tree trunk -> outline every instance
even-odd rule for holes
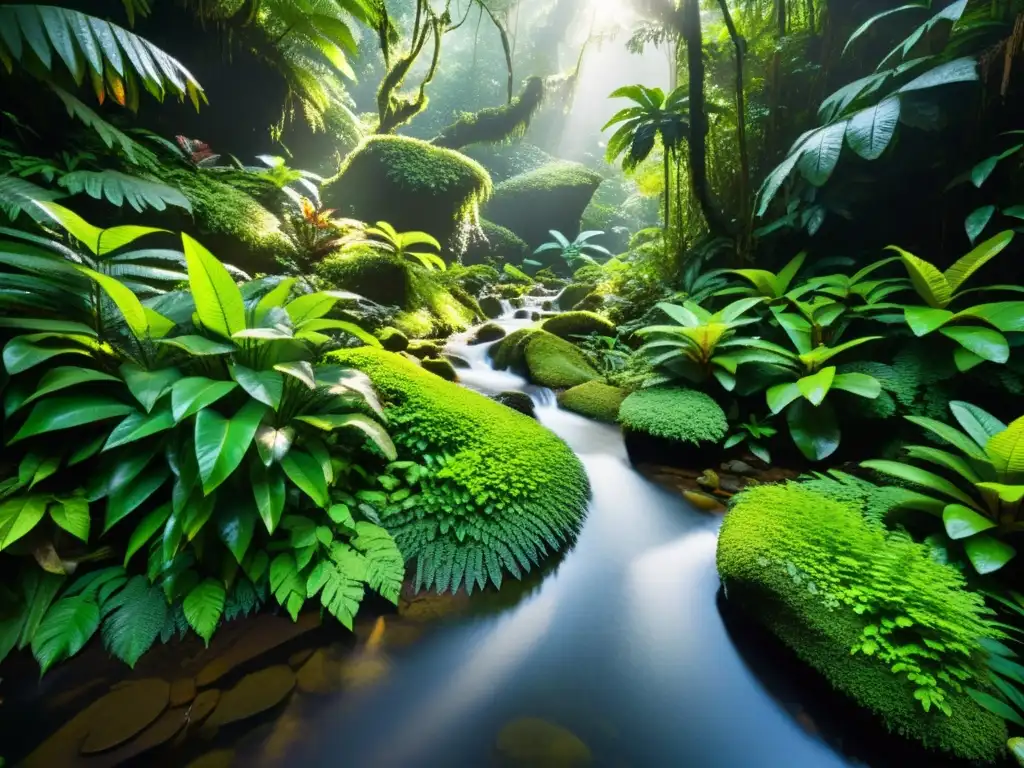
[[[671,190],[670,171],[670,157],[668,148],[663,148],[664,201],[664,232],[666,247],[668,243],[668,235],[670,227],[671,218],[670,201]]]
[[[778,149],[779,138],[780,111],[782,100],[781,49],[782,41],[786,34],[787,20],[786,0],[775,0],[777,45],[772,62],[771,86],[769,139],[766,143],[769,157],[773,158]]]
[[[707,175],[707,135],[709,128],[706,106],[705,85],[705,69],[702,46],[702,32],[699,0],[682,0],[681,33],[686,42],[689,83],[690,134],[688,138],[691,182],[702,212],[713,234],[731,234],[734,228],[718,207],[711,190]]]
[[[750,165],[746,134],[746,124],[744,82],[744,60],[746,43],[737,30],[726,0],[719,0],[724,20],[735,48],[736,66],[737,138],[741,170],[739,184],[740,214],[741,218],[739,252],[741,259],[745,259],[750,240],[750,230],[752,222],[752,208],[750,198]],[[813,11],[813,0],[808,0]]]

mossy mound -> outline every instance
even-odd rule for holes
[[[472,296],[479,297],[488,292],[489,288],[498,282],[501,274],[492,266],[483,264],[470,265],[472,266],[455,265],[449,268],[446,277],[449,282],[454,281]]]
[[[574,306],[576,310],[582,312],[595,312],[605,306],[605,296],[597,292],[592,292]]]
[[[616,327],[608,320],[592,312],[582,311],[574,311],[561,314],[550,318],[543,323],[542,328],[550,333],[565,339],[568,339],[573,336],[596,334],[615,337]]]
[[[586,357],[575,345],[540,329],[527,343],[525,349],[525,361],[530,378],[534,383],[554,389],[570,388],[600,378],[600,374],[595,370]]]
[[[654,387],[633,392],[622,404],[619,414],[619,422],[628,429],[657,437],[697,445],[719,443],[724,439],[728,430],[728,423],[724,411],[711,397],[698,391],[675,387]]]
[[[317,275],[330,286],[360,294],[380,304],[397,307],[401,310],[392,323],[409,338],[440,337],[468,329],[477,318],[477,312],[468,305],[476,302],[457,286],[448,287],[444,286],[442,273],[434,272],[371,247],[353,246],[326,258],[317,266]],[[461,292],[463,300],[459,300],[456,292]]]
[[[590,283],[572,283],[565,288],[558,298],[558,306],[564,311],[569,311],[574,309],[578,303],[593,292],[596,286]]]
[[[445,358],[426,358],[421,361],[422,368],[427,371],[449,382],[454,382],[458,380],[458,376],[455,368],[452,362]]]
[[[422,231],[431,234],[443,244],[452,243],[465,226],[479,223],[479,207],[490,195],[492,188],[490,176],[482,166],[460,153],[407,137],[376,135],[368,138],[346,159],[338,174],[324,183],[321,196],[328,207],[335,208],[341,215],[369,222],[386,221],[400,231]]]
[[[504,262],[521,263],[530,254],[530,248],[523,240],[510,230],[487,220],[481,220],[481,231],[468,245],[462,256],[462,263],[468,265],[478,265]]]
[[[536,328],[526,328],[515,331],[508,335],[493,347],[490,351],[494,368],[498,370],[506,370],[510,369],[521,373],[525,373],[526,360],[525,355],[526,347],[530,340],[540,331]]]
[[[377,337],[380,341],[383,349],[394,352],[401,352],[407,350],[409,346],[409,339],[403,332],[396,328],[392,327],[386,327],[377,333]]]
[[[385,522],[404,554],[417,562],[417,587],[456,591],[464,582],[468,590],[484,586],[488,578],[499,588],[505,572],[518,579],[549,555],[574,541],[586,512],[589,486],[582,464],[565,443],[531,419],[485,397],[439,379],[394,354],[366,347],[331,354],[337,362],[366,371],[386,404],[390,431],[403,459],[423,461],[425,454],[433,457],[430,473],[421,479],[416,506],[387,515]]]
[[[527,243],[531,251],[550,240],[550,230],[558,230],[571,240],[579,233],[582,214],[603,179],[600,175],[580,164],[567,162],[558,162],[502,182],[495,188],[493,197],[484,209],[487,219],[510,230]],[[559,254],[549,255],[545,266],[563,267]]]
[[[505,330],[499,326],[493,323],[487,323],[479,328],[473,335],[469,342],[470,345],[476,345],[494,342],[503,339],[506,335]]]
[[[494,145],[484,144],[466,147],[463,152],[486,168],[496,184],[557,162],[555,157],[534,145],[523,142],[514,142]]]
[[[629,394],[628,391],[595,380],[579,385],[568,390],[558,396],[559,405],[565,409],[596,420],[613,423],[617,421],[620,406]]]
[[[166,180],[181,190],[192,206],[194,224],[185,223],[181,229],[195,236],[221,260],[249,272],[279,273],[281,262],[295,255],[294,247],[281,230],[281,221],[267,206],[279,210],[284,198],[275,185],[257,175],[240,171],[200,171],[178,170],[169,173]]]
[[[757,487],[737,495],[721,529],[716,562],[728,597],[745,607],[836,688],[879,717],[891,731],[968,760],[992,762],[1001,754],[1008,735],[1002,719],[988,712],[948,681],[960,676],[965,686],[988,689],[985,657],[978,640],[993,633],[986,623],[983,598],[965,590],[961,573],[930,558],[928,549],[905,536],[868,524],[857,506],[838,502],[796,484]],[[942,704],[925,712],[914,692],[935,690],[930,684],[908,681],[908,673],[918,679],[914,666],[943,690]]]
[[[495,296],[485,296],[478,301],[485,316],[492,319],[499,317],[503,314],[504,309],[499,298]]]
[[[441,356],[443,351],[441,344],[431,341],[418,340],[410,342],[407,350],[412,356],[421,360],[427,358],[437,358]]]

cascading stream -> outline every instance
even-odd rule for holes
[[[650,483],[629,465],[619,430],[558,409],[552,391],[535,388],[513,373],[494,371],[487,361],[487,345],[468,345],[469,334],[451,339],[447,351],[468,361],[471,367],[459,371],[464,385],[488,395],[512,389],[529,392],[536,402],[539,421],[566,441],[580,457],[590,477],[593,496],[578,543],[532,593],[499,614],[463,617],[435,628],[426,638],[394,660],[390,676],[366,693],[347,692],[315,714],[310,736],[289,756],[288,764],[334,766],[341,760],[361,768],[483,766],[492,764],[495,740],[503,725],[520,717],[538,717],[572,730],[590,747],[596,766],[650,766],[822,768],[852,764],[820,739],[804,730],[768,692],[737,652],[718,612],[715,550],[720,519],[695,511],[682,499]],[[515,319],[510,309],[496,322],[509,331],[529,325],[531,320]]]

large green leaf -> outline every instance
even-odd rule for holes
[[[56,397],[41,401],[35,405],[22,427],[8,443],[13,443],[29,437],[98,422],[128,414],[135,410],[130,406],[114,398],[97,395],[81,395]]]
[[[836,375],[832,383],[832,388],[842,390],[869,399],[876,399],[880,394],[882,389],[881,384],[875,377],[861,373],[847,373]]]
[[[797,165],[804,178],[813,185],[819,187],[824,185],[831,176],[838,162],[849,120],[841,121],[818,129],[805,141],[803,153]]]
[[[47,508],[47,497],[35,495],[17,496],[0,504],[0,552],[27,534],[42,520]]]
[[[942,422],[924,417],[906,416],[907,420],[914,424],[930,431],[938,437],[954,446],[973,459],[984,462],[988,460],[985,452],[981,449],[966,435],[955,428]]]
[[[982,359],[1000,364],[1005,363],[1009,360],[1010,352],[1009,344],[1005,336],[993,329],[974,326],[953,326],[940,329],[941,334],[957,342],[965,349]]]
[[[253,538],[256,515],[252,500],[244,497],[230,497],[219,505],[216,511],[215,521],[218,534],[220,539],[235,558],[240,565],[248,550]]]
[[[17,336],[9,341],[5,346],[3,352],[3,363],[7,373],[12,375],[22,373],[55,357],[67,354],[72,354],[91,357],[91,352],[86,347],[67,344],[55,346],[38,342],[45,341],[34,334],[30,335]],[[67,337],[68,341],[75,342],[77,337]],[[50,333],[46,337],[54,337]]]
[[[186,335],[169,338],[162,338],[157,340],[158,343],[174,346],[183,350],[194,356],[208,356],[229,354],[237,350],[234,345],[215,341],[196,335]]]
[[[909,457],[913,459],[917,459],[931,463],[953,471],[972,484],[981,483],[982,479],[970,461],[961,456],[930,446],[908,446],[906,450]]]
[[[246,328],[244,300],[241,293],[227,269],[199,243],[183,233],[182,237],[191,290],[200,322],[204,328],[227,339]]]
[[[251,397],[276,411],[280,405],[284,384],[283,374],[276,371],[257,371],[232,363],[229,367],[232,377]]]
[[[901,87],[898,92],[903,93],[956,83],[977,81],[978,77],[976,60],[972,57],[963,57],[940,65],[923,74]]]
[[[169,404],[165,403],[157,411],[151,414],[135,413],[131,414],[112,431],[103,447],[104,451],[146,438],[153,435],[173,428],[175,423]]]
[[[64,498],[55,499],[49,507],[50,516],[57,525],[72,535],[84,542],[88,541],[91,521],[89,513],[89,502],[82,496],[72,496]]]
[[[191,203],[179,189],[157,181],[127,174],[117,171],[106,169],[101,171],[79,170],[63,175],[59,180],[58,184],[73,195],[84,192],[94,199],[101,200],[105,199],[113,205],[120,207],[126,202],[137,212],[142,213],[149,207],[157,211],[165,211],[168,205],[178,207],[192,213]]]
[[[800,388],[796,382],[787,383],[776,385],[768,389],[766,394],[768,406],[773,414],[777,414],[781,412],[794,401],[800,398],[802,395]]]
[[[127,325],[136,338],[143,339],[149,335],[149,317],[139,299],[129,288],[116,278],[101,273],[76,264],[78,270],[98,284],[114,303],[124,318]]]
[[[959,424],[978,445],[982,450],[986,447],[990,438],[1006,429],[1006,425],[986,411],[975,405],[962,401],[950,401],[950,409]]]
[[[286,490],[284,476],[278,467],[265,467],[261,462],[253,461],[250,466],[250,479],[258,511],[267,529],[268,533],[273,534],[279,523],[285,506]]]
[[[239,466],[255,435],[261,419],[266,411],[266,406],[256,401],[249,401],[229,420],[207,407],[196,416],[195,433],[195,444],[196,456],[204,492],[208,495],[227,479]]]
[[[64,597],[50,608],[32,639],[32,651],[41,668],[43,674],[54,664],[78,653],[95,633],[99,627],[100,619],[100,608],[91,596],[77,595],[70,597]]]
[[[869,469],[916,484],[945,495],[968,507],[976,508],[977,504],[969,496],[948,480],[936,474],[908,464],[886,460],[871,460],[860,463],[862,467]]]
[[[805,399],[815,406],[821,405],[831,388],[836,372],[836,367],[827,367],[815,374],[801,378],[797,383],[798,388]]]
[[[955,314],[945,309],[926,307],[908,306],[904,308],[904,318],[915,336],[922,337],[941,327],[955,318]]]
[[[211,579],[206,579],[188,593],[183,603],[184,614],[189,625],[204,641],[208,645],[220,621],[224,609],[226,594],[223,585]]]
[[[320,507],[327,508],[330,503],[326,478],[319,462],[311,455],[304,451],[293,449],[281,459],[280,464],[285,473],[291,481]]]
[[[1006,248],[1013,239],[1015,234],[1011,229],[1000,233],[980,244],[945,271],[944,276],[952,291],[957,292],[971,276]]]
[[[965,551],[976,571],[983,575],[1000,569],[1016,555],[1016,550],[1007,543],[985,534],[967,538],[964,544]]]
[[[284,306],[298,278],[284,278],[273,288],[264,295],[257,304],[253,312],[253,316],[254,320],[257,325],[262,323],[267,314],[272,308]]]
[[[120,368],[120,372],[128,388],[143,407],[147,413],[152,411],[153,407],[160,398],[171,389],[172,385],[183,377],[176,368],[169,368],[153,370],[147,370],[133,363],[125,363]]]
[[[172,412],[175,422],[179,423],[186,418],[206,408],[232,392],[237,386],[236,382],[215,380],[204,377],[188,377],[175,382],[172,388],[171,395]]]
[[[919,296],[931,307],[939,309],[944,308],[951,302],[953,290],[946,278],[938,269],[928,262],[896,246],[888,246],[887,250],[893,250],[899,254],[907,270],[912,283]]]
[[[295,429],[287,426],[279,429],[268,425],[262,425],[257,431],[256,441],[258,453],[265,466],[281,461],[291,448],[295,438]]]
[[[397,457],[397,451],[386,430],[374,420],[362,414],[328,414],[299,415],[296,419],[322,430],[329,431],[345,427],[358,429],[365,433],[381,451],[389,461],[394,461]]]
[[[957,504],[950,504],[943,510],[943,522],[947,535],[954,540],[963,539],[996,527],[996,523],[965,506]]]
[[[792,438],[800,451],[809,461],[820,461],[832,455],[839,446],[841,435],[834,411],[828,403],[816,407],[803,400],[798,400],[787,412],[787,420]]]
[[[168,503],[160,506],[152,511],[143,518],[133,532],[129,539],[123,564],[126,568],[133,555],[151,539],[158,530],[162,529],[172,511],[172,505]]]
[[[165,464],[159,463],[140,474],[132,483],[111,494],[107,501],[104,525],[104,533],[108,532],[112,527],[137,509],[158,491],[170,477],[170,471]]]
[[[882,155],[891,142],[899,122],[901,102],[898,96],[892,95],[877,104],[862,110],[852,116],[846,130],[846,140],[852,150],[861,157],[867,160],[876,160]]]
[[[60,366],[51,369],[45,373],[33,391],[18,407],[20,408],[46,395],[81,384],[100,382],[116,382],[120,381],[117,377],[91,369],[71,366]]]
[[[973,244],[986,228],[997,210],[994,205],[986,205],[978,208],[972,211],[965,219],[964,225],[969,241]]]
[[[990,439],[986,447],[986,453],[991,459],[993,465],[1000,474],[1015,474],[1024,472],[1024,417],[1020,417],[1010,424],[1006,430],[997,434]]]
[[[883,11],[874,15],[860,25],[851,35],[848,39],[842,53],[844,55],[853,43],[863,35],[877,22],[891,15],[903,13],[908,11],[927,10],[928,6],[920,3],[914,3],[912,4],[905,4],[898,7]]]

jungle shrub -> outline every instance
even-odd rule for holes
[[[619,412],[619,422],[628,429],[657,437],[698,445],[703,444],[718,444],[726,437],[728,425],[725,413],[713,399],[704,393],[683,388],[663,386],[640,390],[629,395],[623,402]]]
[[[499,587],[504,572],[521,579],[547,556],[572,542],[578,533],[586,510],[589,486],[581,463],[563,442],[529,418],[483,396],[437,378],[393,354],[360,348],[331,354],[336,362],[367,372],[384,399],[391,432],[403,458],[426,466],[403,476],[405,486],[392,491],[381,505],[381,518],[406,556],[417,561],[417,587],[441,591],[482,588],[488,579]]]

